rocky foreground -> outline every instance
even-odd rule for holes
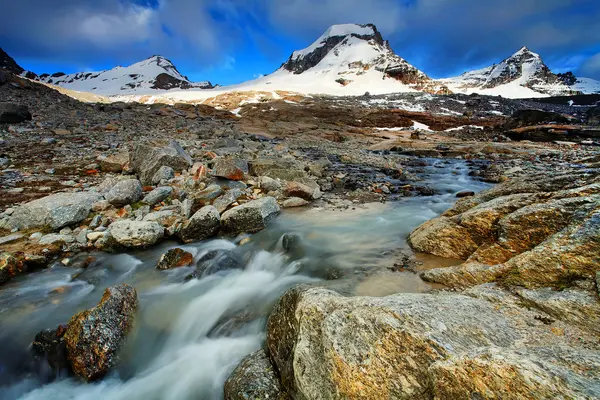
[[[435,99],[428,106],[436,112],[407,111],[392,107],[397,98],[378,109],[366,99],[301,99],[244,105],[236,117],[226,111],[196,105],[84,104],[28,81],[6,74],[0,76],[2,148],[0,184],[3,211],[0,215],[0,285],[53,264],[85,268],[99,251],[118,252],[147,248],[168,239],[188,244],[223,235],[240,244],[274,220],[284,207],[347,208],[359,203],[431,195],[434,190],[419,182],[428,157],[456,157],[468,160],[472,176],[498,185],[478,194],[463,192],[454,207],[415,230],[408,239],[414,251],[464,261],[458,266],[421,271],[421,279],[443,285],[443,289],[427,294],[398,294],[382,298],[345,297],[319,284],[296,287],[283,296],[269,316],[264,348],[247,356],[226,380],[225,399],[274,398],[428,399],[469,398],[600,398],[600,282],[600,161],[597,150],[598,108],[580,109],[572,115],[536,110],[517,111],[522,104],[493,98]],[[135,323],[138,299],[135,287],[121,285],[108,288],[96,306],[75,315],[63,325],[39,333],[32,344],[35,356],[48,363],[58,377],[66,371],[86,381],[100,380],[119,362],[118,353]],[[201,278],[218,271],[240,267],[225,254],[213,253],[201,258],[186,280]],[[162,271],[194,264],[192,255],[182,249],[173,249],[162,256],[156,268]],[[485,114],[492,105],[501,114]]]

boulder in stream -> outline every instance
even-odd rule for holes
[[[164,234],[164,230],[163,226],[156,222],[152,221],[119,220],[114,222],[109,226],[108,233],[108,237],[113,240],[119,245],[126,247],[130,247],[134,248],[139,247],[147,247],[155,244],[163,238]]]
[[[179,248],[175,248],[169,250],[161,256],[156,268],[160,270],[166,270],[180,267],[189,266],[193,261],[193,255],[185,250]]]
[[[199,241],[207,239],[216,235],[220,228],[220,216],[218,210],[212,206],[205,206],[195,213],[184,225],[179,234],[180,239],[185,243],[190,243],[195,241]]]
[[[106,289],[100,302],[96,307],[81,312],[73,316],[70,321],[64,337],[66,345],[68,359],[74,373],[87,381],[94,381],[106,375],[113,366],[117,363],[119,350],[125,341],[132,328],[136,311],[138,307],[138,300],[136,291],[131,285],[123,284]]]
[[[277,376],[264,350],[262,349],[252,353],[244,358],[232,373],[226,381],[224,387],[224,394],[225,400],[239,400],[258,399],[281,400],[287,400],[292,399],[282,389]]]

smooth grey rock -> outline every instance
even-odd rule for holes
[[[60,193],[42,198],[25,204],[17,208],[9,220],[10,226],[18,230],[40,227],[47,227],[54,230],[83,221],[89,215],[92,205],[103,197],[100,194],[91,192],[78,192],[76,193]]]
[[[155,173],[163,166],[171,167],[174,171],[185,171],[193,164],[193,160],[181,147],[176,141],[171,140],[167,143],[161,142],[145,142],[136,144],[133,151],[130,155],[131,165],[134,171],[138,173],[140,180],[143,184],[151,184]]]
[[[91,230],[83,229],[78,233],[76,237],[76,241],[81,244],[82,244],[86,245],[88,240],[87,235],[92,232]]]
[[[160,184],[163,181],[167,181],[174,178],[175,177],[175,173],[174,169],[168,166],[161,166],[152,177],[151,182],[154,185]]]
[[[41,245],[48,245],[60,242],[68,243],[72,243],[76,240],[75,239],[74,237],[70,235],[54,234],[47,234],[49,235],[44,235],[39,241],[40,246]]]
[[[123,206],[140,201],[143,195],[143,189],[140,181],[136,179],[129,179],[127,180],[119,181],[105,196],[107,201],[114,206]]]
[[[260,188],[265,192],[277,191],[281,189],[282,187],[280,182],[267,176],[264,176],[260,178]]]
[[[184,225],[180,231],[179,236],[182,241],[186,243],[203,240],[215,236],[218,232],[220,228],[220,215],[217,209],[212,206],[205,206],[194,214]]]
[[[1,237],[0,238],[0,245],[10,243],[18,240],[24,237],[25,235],[21,233],[16,233],[8,235]]]
[[[168,198],[173,192],[173,188],[168,186],[163,187],[158,187],[146,195],[142,200],[142,202],[152,206],[153,205],[162,201]]]
[[[119,220],[111,224],[108,229],[108,235],[118,243],[119,245],[127,247],[145,247],[153,245],[160,241],[164,235],[164,228],[159,223],[150,221]]]
[[[224,231],[230,233],[238,233],[245,232],[250,233],[257,232],[265,228],[271,220],[273,220],[280,212],[280,208],[276,201],[273,197],[265,197],[260,199],[249,202],[229,210],[222,215],[221,222],[221,226]]]
[[[285,208],[301,207],[310,204],[309,201],[303,199],[298,197],[292,197],[283,201],[282,206]]]

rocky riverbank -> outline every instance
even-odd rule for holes
[[[78,270],[77,281],[94,291],[100,278],[86,270],[105,254],[142,254],[167,241],[178,243],[153,264],[154,278],[187,290],[249,267],[260,254],[236,254],[287,209],[350,210],[364,203],[397,201],[407,197],[455,196],[460,198],[452,208],[416,229],[407,239],[415,252],[463,261],[448,268],[415,268],[414,261],[397,263],[391,273],[418,271],[421,278],[439,288],[425,293],[402,293],[380,298],[351,297],[332,282],[313,282],[289,290],[274,306],[271,300],[250,311],[239,306],[217,315],[201,335],[226,338],[250,320],[266,332],[265,347],[244,359],[225,382],[226,399],[268,398],[592,398],[600,396],[599,300],[598,295],[600,176],[593,110],[580,110],[568,117],[553,112],[524,110],[522,102],[484,97],[299,98],[227,106],[236,114],[202,105],[85,104],[10,74],[0,83],[1,112],[0,237],[0,284],[7,288],[27,278],[26,272],[67,268]],[[154,335],[171,333],[175,322],[144,321],[136,288],[117,283],[92,301],[38,334],[33,343],[34,358],[51,369],[51,379],[73,374],[88,382],[105,378],[121,361],[119,355],[141,320]],[[451,168],[456,159],[464,163],[472,179],[497,185],[478,194],[452,185],[451,193],[432,184],[432,169]],[[287,233],[276,240],[281,254],[301,253],[300,237]],[[330,266],[314,276],[336,279],[349,277],[356,271]],[[188,246],[217,238],[227,239],[226,244],[198,253]],[[286,271],[301,271],[306,261],[299,254]],[[257,348],[245,343],[238,351],[243,355]],[[407,108],[408,101],[428,105],[418,110]],[[281,295],[288,284],[279,282],[274,288]],[[413,252],[398,248],[405,261]],[[234,302],[250,303],[255,299],[242,297]],[[281,263],[279,252],[268,263]],[[450,170],[459,182],[462,171]],[[229,364],[219,380],[234,369]]]

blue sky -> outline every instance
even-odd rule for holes
[[[0,17],[0,46],[25,68],[37,72],[72,72],[112,68],[116,65],[127,65],[158,53],[172,60],[181,72],[194,80],[209,80],[214,83],[230,84],[244,81],[277,69],[295,49],[306,47],[331,25],[338,23],[375,23],[397,53],[434,78],[458,75],[464,71],[489,65],[510,55],[524,45],[539,53],[555,72],[572,70],[578,75],[600,79],[600,0],[17,0],[0,0],[4,11]]]

